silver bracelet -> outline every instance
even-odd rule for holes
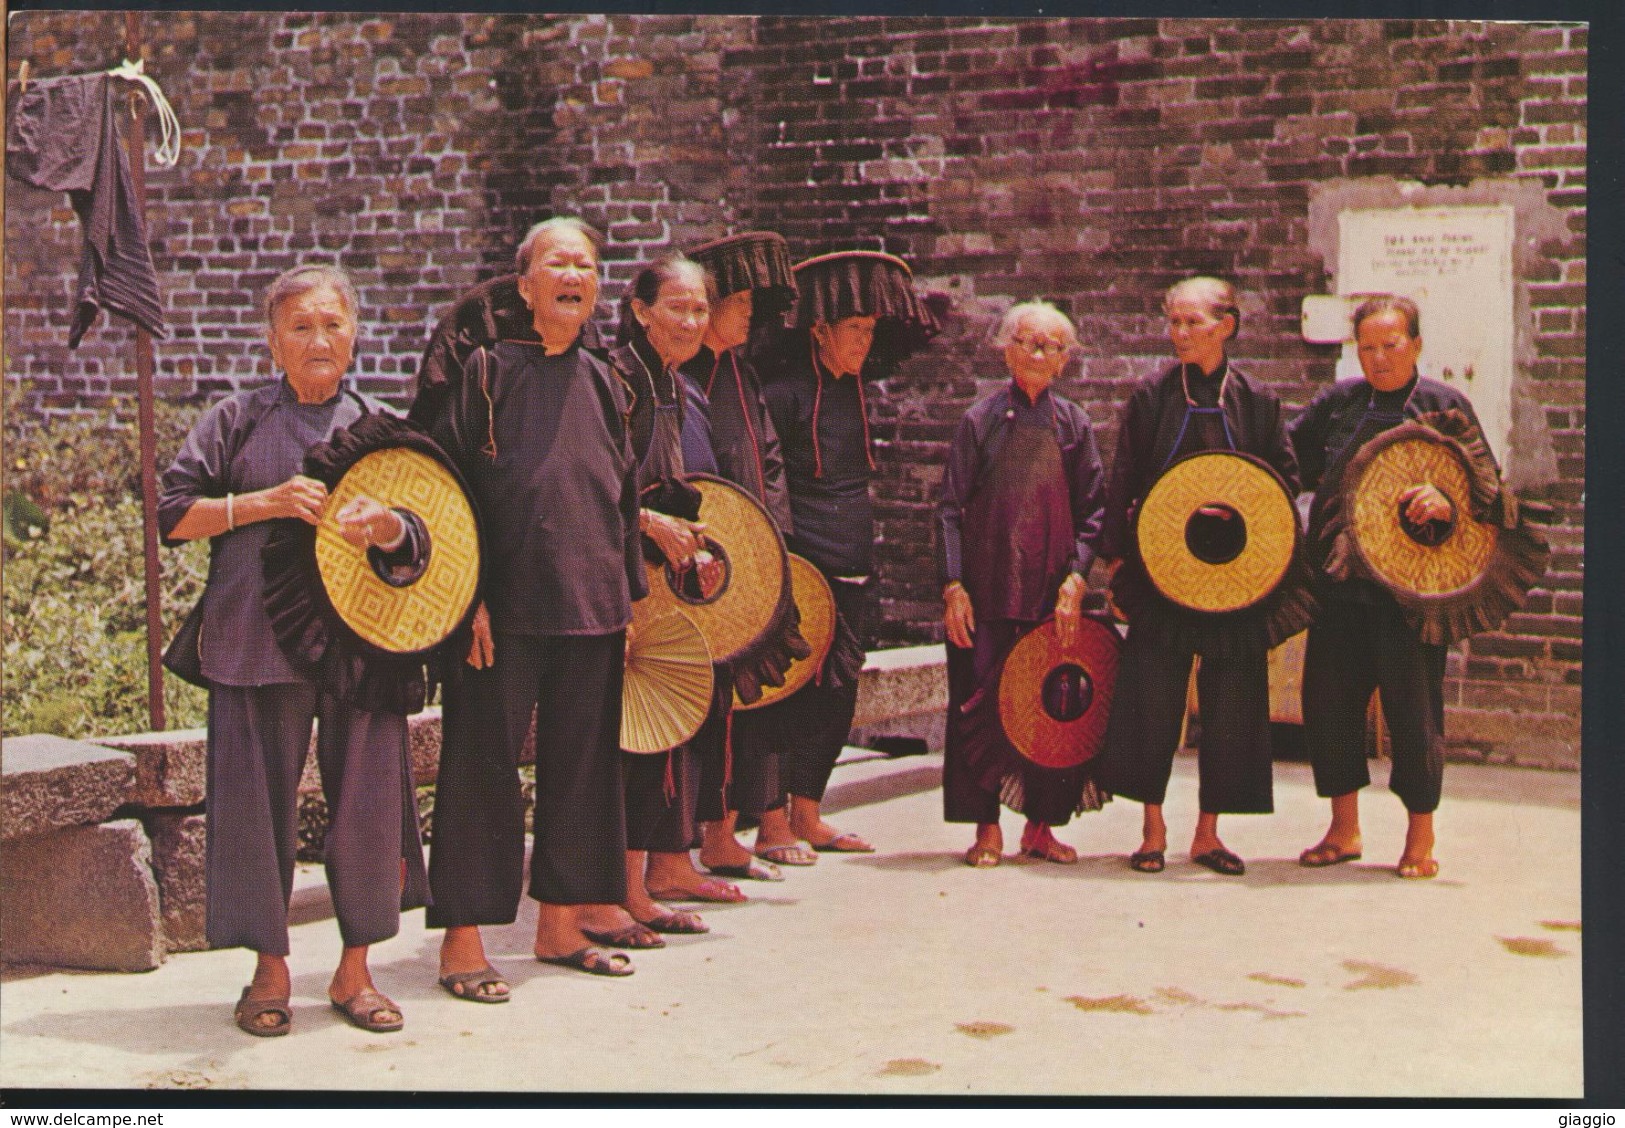
[[[229,532],[235,530],[234,505],[234,495],[229,492],[226,496],[226,506],[227,526]]]

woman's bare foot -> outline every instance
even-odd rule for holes
[[[830,849],[845,852],[872,852],[874,847],[858,835],[838,830],[821,818],[820,801],[798,796],[791,796],[789,820],[792,831],[796,837],[809,843],[815,850]]]
[[[999,865],[1002,859],[1003,847],[1002,830],[998,822],[978,823],[974,845],[965,853],[965,863],[973,868],[993,868]]]
[[[1300,854],[1300,864],[1313,869],[1360,859],[1362,852],[1362,838],[1359,820],[1358,801],[1359,792],[1355,791],[1331,798],[1332,818],[1329,828],[1318,843]]]
[[[787,806],[782,806],[773,810],[764,812],[761,817],[753,849],[756,855],[782,865],[811,865],[816,863],[818,855],[802,846],[791,826]]]
[[[591,945],[591,941],[583,933],[580,927],[590,919],[619,919],[630,923],[630,919],[619,906],[598,904],[588,905],[560,905],[538,902],[538,915],[533,954],[541,959],[558,959],[568,957]],[[616,915],[605,916],[605,911]]]
[[[676,852],[649,852],[646,885],[651,897],[657,896],[672,900],[692,899],[715,902],[740,902],[748,899],[746,894],[733,884],[702,873],[696,869],[688,851]]]
[[[285,1000],[291,995],[291,979],[285,957],[256,953],[257,959],[255,971],[246,993],[240,1002],[259,1003]],[[263,1030],[270,1031],[286,1025],[284,1019],[273,1011],[259,1013],[253,1020],[253,1024]]]
[[[735,827],[738,815],[737,811],[728,811],[723,820],[701,823],[702,843],[699,855],[700,863],[709,869],[719,867],[748,867],[753,859],[752,853],[735,836]]]
[[[1021,852],[1023,856],[1064,864],[1074,864],[1077,860],[1076,850],[1056,839],[1050,825],[1029,820],[1024,830],[1021,841]]]
[[[482,970],[490,966],[478,926],[447,927],[443,936],[439,959],[440,978]],[[509,988],[505,982],[494,981],[480,985],[479,991],[482,996],[494,998],[508,996]]]
[[[1142,842],[1138,853],[1145,855],[1165,853],[1167,848],[1167,828],[1163,817],[1161,805],[1145,804],[1142,821]]]
[[[1437,876],[1440,867],[1432,852],[1435,844],[1432,812],[1418,813],[1412,812],[1409,817],[1405,846],[1396,868],[1398,877],[1416,879],[1427,879]]]

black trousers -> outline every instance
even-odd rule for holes
[[[696,812],[701,782],[698,758],[690,745],[682,745],[663,754],[623,753],[627,850],[669,853],[687,852],[697,834]]]
[[[511,923],[516,917],[523,879],[524,813],[516,768],[534,709],[537,715],[535,840],[528,891],[534,899],[551,904],[619,903],[626,897],[622,757],[619,742],[625,632],[601,636],[495,636],[495,664],[481,671],[469,667],[444,691],[443,736],[429,873],[435,900],[426,922],[431,927]]]
[[[1393,601],[1375,605],[1328,598],[1307,636],[1303,688],[1305,742],[1313,763],[1317,792],[1322,797],[1340,796],[1363,788],[1371,782],[1366,751],[1366,714],[1372,692],[1380,688],[1382,708],[1390,733],[1392,756],[1389,785],[1411,813],[1429,813],[1437,808],[1441,796],[1444,755],[1443,683],[1447,656],[1446,647],[1422,644]]]
[[[783,809],[787,802],[787,792],[782,779],[781,766],[787,700],[758,709],[734,712],[732,716],[733,779],[729,794],[734,809],[739,812],[738,829],[747,829],[759,825],[762,813]]]
[[[216,686],[210,692],[207,761],[206,932],[211,948],[244,947],[275,957],[289,954],[288,915],[297,847],[299,782],[310,745],[313,721],[319,718],[317,754],[329,817],[324,858],[335,913],[345,946],[365,946],[396,936],[401,908],[422,906],[427,892],[409,764],[406,719],[401,715],[357,711],[306,683],[250,687]],[[402,891],[400,863],[406,861],[407,885]]]
[[[1151,805],[1163,804],[1179,739],[1195,645],[1159,619],[1153,608],[1135,616],[1122,652],[1104,749],[1098,767],[1100,783],[1108,792]],[[1273,809],[1267,661],[1267,648],[1231,641],[1222,654],[1204,657],[1196,678],[1201,727],[1199,750],[1199,807],[1203,813],[1270,813]]]
[[[855,678],[850,685],[834,688],[813,681],[773,709],[782,709],[784,745],[780,763],[781,780],[788,794],[821,802],[834,766],[850,734],[859,689]],[[868,599],[867,584],[855,584],[831,578],[830,584],[839,612],[857,638],[867,647],[866,611]]]

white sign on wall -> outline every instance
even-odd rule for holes
[[[1514,209],[1510,206],[1443,206],[1427,208],[1353,209],[1339,213],[1337,291],[1343,296],[1390,292],[1412,298],[1421,309],[1423,345],[1422,373],[1463,391],[1471,401],[1495,453],[1505,466],[1510,434],[1514,361],[1515,297],[1513,267]],[[1352,340],[1346,340],[1337,368],[1338,379],[1360,378],[1361,372]]]

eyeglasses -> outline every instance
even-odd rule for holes
[[[1046,358],[1051,358],[1067,351],[1068,345],[1054,340],[1040,340],[1028,337],[1022,337],[1018,336],[1011,339],[1010,343],[1026,353],[1037,353]]]

